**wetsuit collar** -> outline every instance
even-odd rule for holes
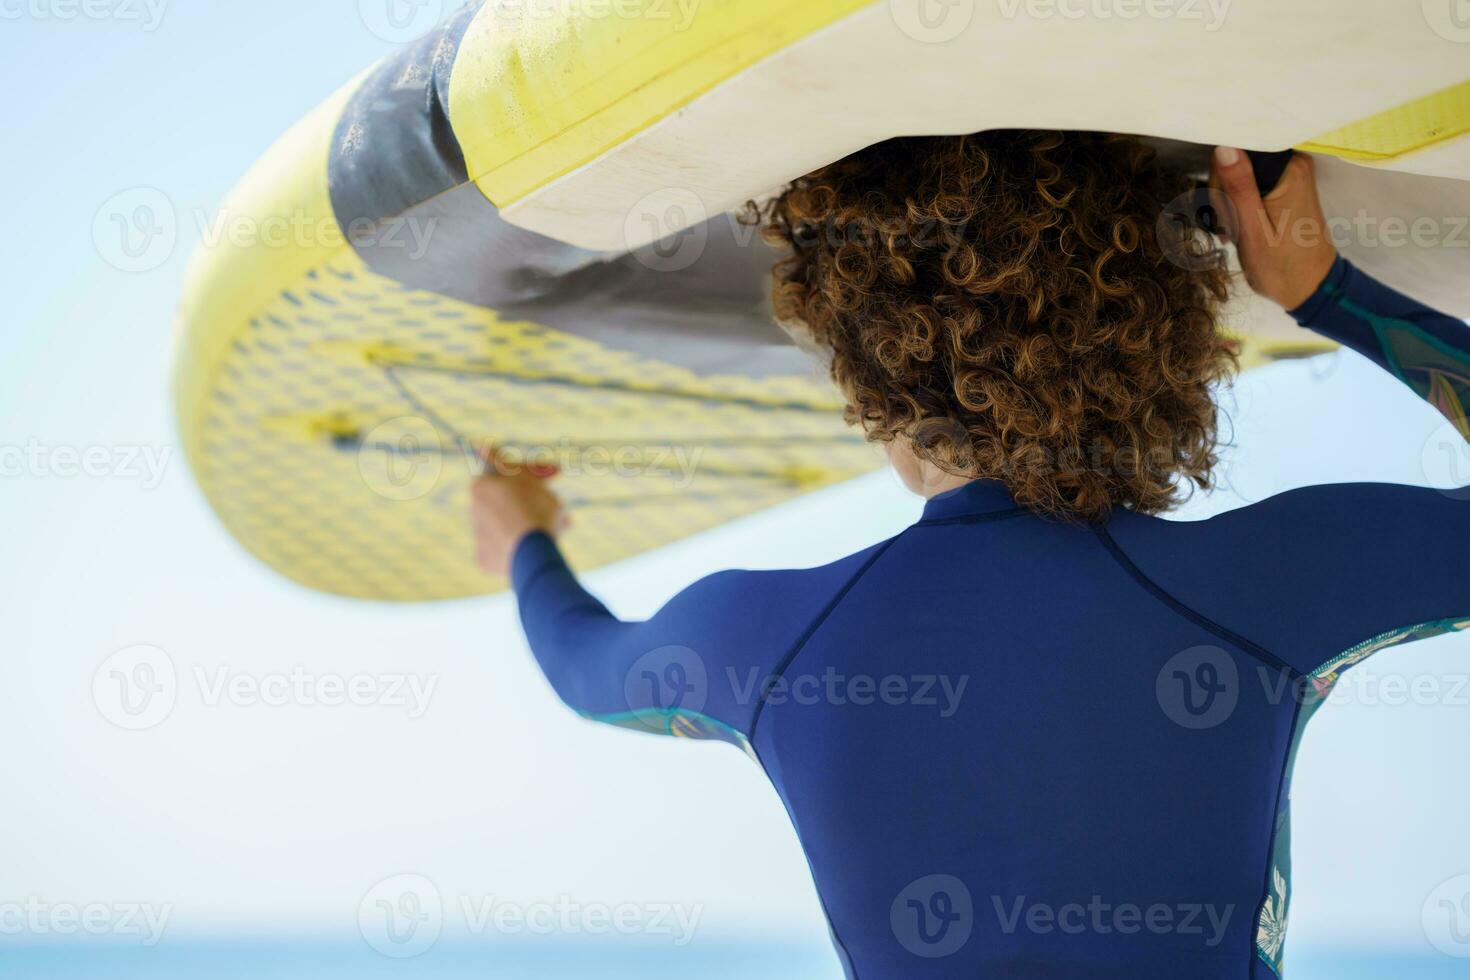
[[[995,513],[1015,511],[1019,508],[1002,482],[998,480],[977,480],[929,499],[923,511],[923,521],[940,521]]]

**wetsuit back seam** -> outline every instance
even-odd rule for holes
[[[1254,973],[1254,960],[1260,956],[1259,930],[1262,911],[1271,894],[1272,875],[1276,867],[1275,853],[1278,835],[1281,829],[1279,818],[1281,811],[1282,799],[1291,775],[1290,768],[1293,762],[1292,744],[1298,736],[1298,726],[1305,723],[1302,717],[1304,698],[1297,697],[1288,736],[1288,746],[1283,755],[1282,765],[1270,817],[1271,829],[1267,844],[1264,877],[1261,896],[1254,910],[1255,918],[1248,936],[1251,945],[1249,952]],[[1275,965],[1267,962],[1273,973],[1278,974]]]
[[[953,517],[924,519],[916,523],[914,527],[931,527],[964,524],[975,524],[992,522],[1024,516],[1031,512],[1025,508],[1016,508],[1007,510],[975,514],[961,515]]]
[[[1302,673],[1261,646],[1207,617],[1168,592],[1146,575],[1128,556],[1103,525],[1094,527],[1094,532],[1115,561],[1139,585],[1182,617],[1217,636],[1273,669],[1281,671],[1294,680],[1299,679]]]
[[[776,681],[781,678],[815,633],[833,614],[853,588],[900,537],[901,533],[882,544],[847,581],[822,611],[798,638],[791,649],[776,665],[761,692],[752,716],[747,737],[749,746],[763,769],[769,773],[757,743],[757,729],[761,715]],[[838,932],[819,887],[817,888],[818,898],[834,944],[841,950],[845,967],[850,973],[849,980],[858,980],[857,964]]]
[[[748,736],[750,743],[754,746],[759,721],[769,697],[775,685],[820,627],[830,618],[852,589],[899,538],[902,533],[884,542],[853,574],[797,639],[792,647],[773,669],[758,697],[750,722]]]
[[[1268,666],[1282,671],[1295,681],[1302,679],[1301,673],[1260,646],[1213,621],[1169,593],[1151,579],[1131,560],[1105,528],[1099,525],[1094,529],[1100,541],[1119,565],[1142,587],[1183,617],[1215,634]],[[1260,913],[1270,893],[1275,850],[1279,828],[1277,819],[1291,764],[1291,753],[1289,749],[1283,756],[1270,816],[1271,830],[1267,842],[1263,889],[1253,913],[1255,917],[1248,931],[1250,972],[1254,973],[1254,965],[1259,947],[1258,936]],[[1291,736],[1295,737],[1297,725],[1301,723],[1301,699],[1297,697],[1292,717]]]

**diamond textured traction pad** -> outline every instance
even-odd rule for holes
[[[875,468],[877,456],[844,423],[830,387],[814,379],[704,376],[531,323],[502,321],[490,310],[410,289],[376,275],[349,254],[310,274],[304,289],[285,292],[230,344],[205,411],[199,476],[227,527],[262,560],[309,588],[350,596],[407,602],[486,593],[496,587],[474,566],[465,512],[473,464],[458,438],[563,464],[558,489],[575,507],[575,525],[565,543],[571,561],[588,569],[646,551]]]

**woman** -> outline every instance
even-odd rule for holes
[[[576,583],[553,542],[562,512],[544,480],[529,474],[487,478],[473,492],[480,561],[489,572],[511,572],[531,647],[561,698],[588,717],[741,744],[765,767],[797,827],[848,974],[866,980],[925,977],[1266,977],[1280,971],[1289,886],[1287,782],[1301,728],[1341,670],[1383,647],[1470,625],[1470,505],[1435,489],[1345,484],[1297,490],[1199,523],[1161,521],[1185,484],[1208,487],[1217,456],[1214,387],[1234,366],[1216,320],[1226,275],[1155,233],[1167,204],[1190,187],[1129,138],[998,132],[977,137],[893,140],[797,180],[767,211],[767,234],[790,251],[775,271],[777,313],[826,355],[855,422],[883,446],[906,485],[928,499],[922,520],[896,537],[822,569],[721,573],[692,586],[646,623],[621,623]],[[1250,285],[1312,329],[1369,355],[1463,424],[1470,351],[1467,327],[1396,294],[1340,260],[1326,234],[1309,157],[1298,157],[1265,201],[1241,152],[1220,148],[1213,178],[1234,206],[1232,229]]]

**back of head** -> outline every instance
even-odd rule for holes
[[[1217,311],[1227,295],[1228,274],[1216,264],[1179,260],[1191,242],[1161,241],[1160,221],[1169,203],[1193,188],[1191,179],[1167,169],[1137,139],[1102,134],[1002,131],[959,137],[905,138],[883,142],[798,179],[765,209],[765,236],[791,253],[774,268],[776,313],[783,324],[806,334],[830,359],[832,375],[849,402],[849,418],[877,442],[906,441],[920,457],[951,473],[1004,480],[1018,503],[1067,520],[1092,520],[1119,506],[1154,513],[1174,504],[1184,483],[1207,487],[1216,458],[1217,427],[1213,385],[1233,372],[1234,358],[1218,324]]]

